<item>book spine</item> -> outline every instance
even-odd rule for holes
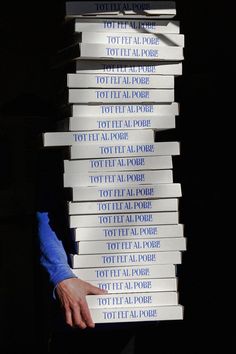
[[[123,293],[144,292],[144,290],[147,294],[150,292],[158,292],[177,291],[177,278],[171,278],[163,279],[165,278],[158,279],[154,279],[148,278],[150,279],[141,279],[121,280],[97,281],[91,281],[91,284],[101,289],[106,290],[110,293]]]
[[[169,197],[182,197],[181,185],[177,183],[170,183],[172,184],[145,185],[127,186],[114,188],[100,187],[93,187],[89,189],[84,187],[76,187],[72,188],[72,201],[82,201],[115,200],[124,200],[128,198],[135,200],[136,199],[155,199]]]
[[[86,132],[82,131],[70,132],[51,132],[43,134],[43,144],[45,147],[52,146],[66,146],[86,144],[97,144],[113,142],[131,142],[137,140],[137,133],[135,130],[131,130],[115,131],[112,130],[108,131],[96,131]],[[154,133],[152,129],[145,129],[138,134],[138,138],[140,142],[147,142],[154,141]]]
[[[155,62],[125,61],[110,61],[106,60],[102,61],[97,60],[97,61],[89,60],[85,62],[81,60],[76,60],[76,67],[75,72],[81,74],[111,74],[115,75],[122,74],[148,75],[171,75],[176,76],[182,75],[182,62],[160,62],[162,61]]]
[[[118,307],[116,308],[125,307],[138,307],[157,306],[174,305],[178,305],[178,293],[173,291],[169,291],[165,292],[152,292],[148,293],[144,292],[138,293],[130,293],[102,295],[87,295],[86,298],[89,308],[90,309],[95,308],[99,309]]]
[[[98,118],[116,118],[116,119],[125,117],[136,118],[138,117],[143,118],[145,115],[145,118],[156,116],[174,116],[179,114],[179,105],[176,102],[165,104],[156,104],[150,103],[142,104],[126,104],[104,105],[100,104],[94,105],[83,105],[71,104],[71,116],[76,117],[92,117],[96,116]]]
[[[80,51],[80,57],[86,59],[94,59],[101,58],[113,60],[115,59],[122,60],[130,60],[128,59],[137,60],[150,60],[148,61],[156,60],[179,61],[184,59],[183,51],[183,47],[173,46],[159,46],[161,47],[148,46],[144,47],[140,46],[116,45],[111,45],[92,43],[79,43]]]
[[[75,268],[102,267],[106,267],[137,266],[146,266],[162,264],[181,264],[181,251],[163,251],[161,252],[135,253],[125,253],[116,254],[82,255],[72,255],[72,267]]]
[[[173,174],[172,170],[160,170],[148,171],[144,170],[142,171],[112,172],[100,172],[99,174],[90,172],[83,174],[68,174],[64,173],[64,187],[87,186],[98,186],[104,184],[104,185],[115,186],[118,184],[121,185],[144,184],[165,183],[173,183]]]
[[[159,264],[157,265],[150,265],[121,267],[119,266],[115,267],[97,268],[96,267],[90,268],[75,268],[72,270],[75,275],[82,279],[86,281],[97,280],[106,280],[104,281],[117,279],[121,280],[122,279],[136,279],[159,278],[172,278],[176,276],[176,266],[173,264]]]
[[[134,322],[145,321],[178,320],[183,320],[183,307],[180,305],[175,306],[171,306],[162,306],[139,308],[132,308],[134,307],[127,308],[125,307],[122,311],[122,308],[102,309],[92,309],[90,310],[92,318],[95,323],[105,323]]]
[[[148,20],[142,19],[144,20],[120,19],[115,19],[111,20],[105,19],[99,19],[97,18],[92,20],[88,19],[84,19],[76,20],[74,28],[75,32],[104,32],[111,33],[115,32],[128,33],[163,33],[180,33],[180,25],[179,21],[161,20],[155,20],[150,19]]]
[[[180,238],[146,239],[133,240],[111,241],[92,241],[94,242],[86,241],[81,241],[77,243],[78,250],[77,253],[80,254],[96,254],[103,253],[112,254],[121,252],[124,253],[135,252],[133,253],[140,252],[169,251],[186,251],[186,238],[182,237],[178,237]]]
[[[73,236],[75,241],[95,241],[99,240],[104,241],[110,240],[108,241],[118,240],[116,241],[125,240],[134,240],[145,239],[170,238],[183,237],[183,224],[178,224],[176,225],[158,225],[146,226],[120,227],[116,227],[94,228],[81,228],[79,227],[73,230]]]
[[[170,169],[173,167],[172,160],[172,156],[155,156],[151,157],[136,157],[126,158],[100,159],[78,160],[64,160],[64,172],[68,174],[74,173],[78,173],[80,171],[88,172],[107,171],[114,171],[137,170],[149,170]]]
[[[106,89],[98,88],[96,89],[69,89],[68,91],[69,95],[68,99],[69,103],[124,103],[131,102],[135,103],[154,102],[158,103],[170,102],[174,101],[174,89],[111,89]]]
[[[140,89],[144,88],[153,89],[174,89],[174,76],[162,76],[158,75],[154,76],[146,75],[112,75],[106,74],[102,75],[96,74],[72,74],[68,73],[67,76],[67,88],[102,88],[106,89],[111,88],[136,88]]]
[[[180,154],[180,146],[179,142],[161,142],[159,143],[152,143],[148,144],[142,143],[124,144],[114,145],[109,144],[105,145],[83,145],[84,149],[79,148],[75,146],[70,146],[70,159],[81,159],[98,158],[127,157],[142,156],[140,157],[149,156],[172,155],[172,156]]]
[[[132,201],[131,200],[115,201],[91,202],[68,202],[68,211],[69,215],[91,214],[120,213],[145,212],[149,211],[153,212],[162,211],[178,211],[178,200],[173,198],[173,199],[167,198],[169,199],[138,200]]]
[[[184,47],[184,34],[171,34],[167,33],[163,34],[141,33],[135,34],[137,33],[124,33],[114,32],[110,33],[102,32],[81,32],[81,42],[85,44],[89,43],[98,44],[104,44],[108,46],[127,46],[127,50],[129,47],[134,47],[139,46],[142,48],[148,47],[146,48],[173,47]]]
[[[122,2],[118,1],[101,1],[96,2],[90,1],[67,1],[66,4],[66,17],[76,17],[84,15],[95,15],[97,16],[116,15],[120,14],[136,16],[141,14],[146,16],[149,14],[153,16],[158,15],[176,16],[176,7],[174,1],[126,1]]]
[[[162,130],[167,129],[171,129],[175,128],[175,116],[163,116],[159,117],[139,118],[132,119],[124,117],[120,119],[110,118],[100,119],[96,117],[87,119],[81,118],[69,118],[66,122],[66,128],[70,131],[82,131],[101,130],[103,131],[125,129],[123,130],[136,129],[141,130],[145,129]]]
[[[133,199],[151,199],[173,197],[182,197],[181,185],[177,183],[170,183],[172,184],[145,185],[141,185],[118,187],[111,188],[103,187],[92,187],[89,189],[86,187],[76,187],[72,188],[72,201],[83,201],[114,200],[124,200],[128,198]]]
[[[178,216],[179,218],[178,212],[156,212],[154,213],[145,213],[123,214],[109,214],[87,215],[89,216],[83,215],[73,215],[69,216],[69,223],[71,228],[82,227],[93,227],[116,226],[133,226],[144,225],[149,226],[147,225],[172,224],[178,224]]]

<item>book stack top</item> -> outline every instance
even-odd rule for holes
[[[184,35],[180,34],[180,21],[172,20],[176,15],[176,7],[175,2],[169,1],[124,1],[120,2],[114,1],[100,1],[96,2],[90,1],[75,1],[66,3],[66,17],[67,26],[72,31],[70,44],[66,50],[62,50],[58,57],[62,62],[69,59],[92,60],[104,59],[112,61],[116,60],[171,61],[179,61],[183,59]]]
[[[127,17],[134,18],[138,17],[143,18],[147,17],[158,18],[173,18],[176,14],[176,6],[174,1],[103,1],[99,1],[95,2],[91,1],[71,1],[66,3],[66,18],[71,18],[90,17],[94,18],[101,17],[122,17],[120,18]]]

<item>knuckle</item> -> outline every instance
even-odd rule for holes
[[[65,304],[62,306],[66,312],[69,311],[70,308],[69,304]]]
[[[85,301],[81,298],[78,299],[78,303],[80,306],[84,306]]]
[[[74,308],[78,308],[78,302],[76,301],[72,301],[71,303],[71,307]]]

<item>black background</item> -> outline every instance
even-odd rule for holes
[[[179,270],[179,282],[180,302],[185,306],[184,321],[163,322],[147,340],[149,350],[168,354],[183,353],[195,354],[210,353],[236,353],[233,341],[233,327],[229,321],[235,321],[234,274],[234,229],[228,227],[231,222],[230,213],[232,208],[234,184],[233,173],[234,159],[230,143],[235,141],[230,133],[234,131],[235,113],[233,109],[234,97],[234,52],[235,41],[233,29],[234,13],[231,2],[195,1],[177,2],[177,17],[181,22],[181,32],[185,34],[186,42],[183,76],[176,79],[176,101],[180,102],[180,115],[177,119],[177,129],[171,134],[181,141],[181,156],[175,159],[175,181],[181,182],[183,194],[180,204],[180,217],[184,224],[188,250],[183,255],[183,263]],[[1,276],[0,280],[1,298],[1,354],[25,353],[39,351],[43,353],[46,347],[48,292],[38,267],[34,213],[35,209],[34,161],[35,145],[34,138],[42,127],[50,127],[54,119],[57,104],[55,75],[51,69],[52,60],[61,41],[60,23],[64,15],[64,1],[44,1],[27,3],[13,2],[1,7],[0,30],[0,162],[1,169],[0,178],[0,218]]]

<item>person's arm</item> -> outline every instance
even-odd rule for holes
[[[64,192],[62,175],[63,171],[63,160],[60,151],[56,150],[40,150],[37,156],[36,191],[36,205],[38,228],[38,239],[40,255],[40,264],[46,271],[49,277],[49,281],[53,287],[53,292],[54,298],[58,300],[65,316],[65,320],[68,325],[83,328],[87,326],[94,327],[86,301],[86,295],[91,294],[104,294],[105,292],[80,279],[77,278],[71,269],[69,255],[75,252],[74,245],[71,241],[68,224],[66,206]]]
[[[62,243],[58,238],[55,233],[52,229],[49,222],[50,222],[48,212],[37,212],[38,228],[39,243],[40,253],[40,263],[45,269],[49,275],[49,279],[55,288],[60,281],[71,278],[76,278],[75,274],[72,271],[68,263],[67,256]]]
[[[86,299],[86,295],[93,294],[100,295],[106,293],[106,292],[76,277],[68,264],[67,256],[62,243],[51,228],[48,212],[37,212],[38,228],[40,255],[40,263],[45,269],[49,275],[49,278],[54,287],[54,295],[59,299],[65,318],[66,323],[70,326],[77,326],[82,329],[87,327],[94,327],[94,323],[93,323]]]

